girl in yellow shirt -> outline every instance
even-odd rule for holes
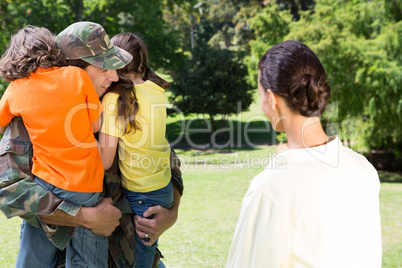
[[[112,164],[117,148],[119,159],[119,165],[122,175],[122,184],[127,198],[134,213],[143,217],[143,213],[151,206],[159,205],[166,208],[171,208],[173,204],[173,188],[171,180],[170,157],[170,147],[165,137],[166,129],[166,112],[165,89],[170,88],[170,84],[158,76],[148,67],[146,46],[139,37],[131,33],[121,33],[112,38],[111,42],[116,46],[125,49],[133,56],[133,60],[123,69],[119,70],[121,78],[119,82],[114,84],[103,98],[104,114],[103,123],[99,137],[101,157],[104,168],[108,169]],[[136,236],[134,257],[135,261],[135,267],[151,267],[158,240],[149,247],[146,243],[149,239],[147,234],[143,237],[139,237],[137,232]]]

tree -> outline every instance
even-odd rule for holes
[[[246,81],[247,71],[246,67],[242,62],[243,57],[236,52],[227,49],[213,48],[207,42],[213,33],[211,25],[207,21],[203,21],[196,29],[197,43],[187,64],[180,69],[174,79],[170,101],[182,111],[185,115],[190,114],[203,114],[208,116],[211,124],[211,135],[223,126],[218,124],[216,119],[220,114],[224,117],[230,114],[239,113],[239,106],[242,112],[247,110],[252,102],[252,90]]]
[[[95,0],[91,1],[77,0],[56,1],[42,0],[0,0],[0,14],[1,18],[0,25],[0,52],[4,53],[6,49],[6,45],[10,40],[10,36],[19,29],[29,24],[48,28],[52,32],[56,34],[74,22],[82,20],[88,20],[101,24],[106,30],[111,37],[116,34],[122,32],[133,32],[139,34],[144,40],[147,45],[149,53],[149,61],[152,68],[158,70],[172,70],[177,69],[179,65],[183,63],[183,58],[182,53],[179,49],[179,37],[180,33],[170,28],[165,22],[163,18],[163,11],[167,9],[174,4],[181,4],[187,1],[182,0],[176,0],[172,1],[160,0],[151,1],[145,0],[132,1],[128,0]],[[0,83],[0,96],[6,87],[6,83]]]
[[[232,43],[233,37],[233,18],[242,7],[253,1],[231,0],[205,0],[202,5],[194,5],[197,1],[193,1],[181,6],[177,6],[172,13],[165,17],[173,28],[184,32],[184,39],[181,40],[183,53],[189,57],[185,65],[172,75],[174,80],[172,87],[172,94],[170,101],[175,105],[185,114],[201,114],[209,118],[211,139],[227,122],[225,119],[228,115],[249,109],[252,99],[252,91],[246,80],[247,70],[243,62],[246,51],[236,48]],[[188,13],[200,15],[198,8],[202,8],[202,15],[196,20],[188,20]],[[218,120],[219,116],[223,119]]]
[[[184,13],[188,18],[188,19],[190,26],[190,39],[191,49],[194,49],[194,29],[196,22],[200,22],[201,18],[203,14],[203,2],[199,2],[195,4],[192,2],[185,2],[181,7]]]
[[[355,142],[353,146],[359,150],[383,149],[401,156],[402,150],[402,98],[402,47],[402,35],[401,8],[400,1],[376,0],[372,1],[356,0],[352,1],[322,0],[315,5],[314,12],[306,11],[300,11],[300,20],[283,23],[286,17],[285,10],[278,12],[274,6],[269,6],[254,19],[251,24],[258,37],[252,44],[251,56],[247,59],[250,73],[255,81],[255,61],[273,44],[286,40],[293,39],[303,42],[313,49],[321,60],[327,73],[332,90],[332,99],[337,108],[337,115],[336,119],[339,126],[339,135],[344,139],[350,139]]]
[[[288,10],[292,13],[292,18],[294,21],[298,21],[300,19],[300,15],[301,11],[313,10],[314,9],[315,1],[311,0],[275,0],[277,1],[273,1],[278,5],[281,10]]]
[[[258,72],[257,68],[260,57],[265,53],[267,49],[277,43],[282,42],[287,34],[289,34],[290,29],[289,27],[292,21],[292,14],[287,10],[280,10],[278,5],[274,4],[266,7],[260,12],[250,19],[250,26],[253,30],[255,34],[255,39],[250,41],[250,45],[251,51],[249,56],[245,58],[245,63],[247,64],[249,75],[249,83],[257,89],[257,80]]]
[[[335,1],[324,1],[317,3],[315,16],[306,16],[293,26],[295,30],[286,38],[295,38],[310,44],[317,52],[322,59],[330,78],[334,99],[338,101],[339,117],[340,122],[346,119],[364,122],[359,146],[368,149],[379,149],[394,150],[396,143],[402,150],[402,129],[395,126],[402,125],[402,102],[400,97],[402,93],[402,69],[401,46],[402,22],[393,20],[387,13],[385,2],[381,0],[366,2],[368,1],[343,1],[335,7]],[[353,128],[346,132],[350,134],[357,132]]]
[[[212,0],[194,1],[186,1],[175,6],[173,4],[173,9],[166,12],[164,18],[171,27],[178,31],[183,32],[181,43],[181,48],[185,51],[190,51],[194,45],[194,28],[195,24],[199,24],[201,17],[208,20],[213,25],[214,33],[208,41],[211,46],[234,50],[249,51],[248,42],[252,39],[253,34],[249,26],[248,20],[254,16],[263,5],[264,0]]]
[[[140,35],[146,44],[149,52],[149,62],[151,67],[157,70],[168,71],[177,69],[179,65],[183,64],[184,59],[180,47],[180,37],[181,33],[170,27],[164,19],[164,11],[172,4],[176,2],[180,3],[186,1],[178,0],[174,1],[156,0],[152,1],[146,0],[139,0],[135,1],[127,0],[110,1],[109,5],[104,8],[107,14],[105,24],[106,29],[112,35],[122,32],[132,32]]]
[[[215,32],[208,42],[211,46],[234,50],[240,50],[247,51],[249,50],[248,43],[254,37],[252,32],[249,27],[248,19],[254,16],[263,5],[261,1],[249,0],[219,0],[221,1],[208,0],[209,7],[208,12],[208,16],[215,29]]]

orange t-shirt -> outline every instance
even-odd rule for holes
[[[46,69],[40,68],[34,73],[27,77],[11,82],[0,101],[0,126],[7,126],[14,116],[21,116],[24,122],[33,145],[33,164],[32,173],[47,182],[62,189],[77,192],[102,192],[104,171],[91,124],[98,119],[102,111],[102,106],[91,80],[86,71],[77,67],[70,66],[61,68],[57,67]]]

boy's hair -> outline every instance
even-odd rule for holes
[[[54,37],[49,30],[45,28],[28,25],[13,35],[6,51],[2,56],[0,62],[0,75],[5,81],[10,82],[20,78],[26,77],[35,72],[40,67],[45,68],[66,66],[66,59],[61,53],[56,44]]]

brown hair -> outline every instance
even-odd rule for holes
[[[123,68],[118,71],[123,75],[132,73],[139,74],[145,80],[149,80],[153,82],[161,87],[165,89],[170,89],[170,83],[166,81],[157,75],[153,70],[149,68],[148,63],[148,54],[146,45],[140,37],[132,33],[121,33],[114,36],[110,41],[116,46],[123,49],[131,54],[133,57],[132,61]]]
[[[6,82],[10,82],[20,78],[26,77],[35,72],[40,67],[47,69],[54,66],[61,67],[66,65],[66,59],[61,53],[57,46],[53,36],[49,30],[45,28],[28,25],[13,35],[6,51],[1,57],[0,70],[0,74]]]
[[[148,54],[146,46],[142,39],[136,35],[131,33],[119,33],[110,40],[114,45],[128,52],[133,56],[133,60],[123,68],[118,70],[119,76],[120,78],[118,82],[114,82],[108,92],[114,92],[119,95],[118,102],[118,116],[129,122],[128,123],[125,132],[127,133],[132,130],[135,131],[140,129],[138,122],[134,119],[139,109],[139,105],[135,91],[135,87],[131,80],[124,78],[128,74],[137,74],[141,76],[143,80],[149,80],[165,89],[169,89],[171,84],[160,77],[148,67]]]
[[[278,44],[269,49],[261,58],[258,65],[260,72],[260,82],[264,89],[269,89],[279,96],[285,99],[290,107],[297,111],[302,115],[308,117],[321,115],[325,110],[331,97],[330,88],[326,80],[326,76],[325,71],[319,59],[309,47],[297,41],[289,40]]]

